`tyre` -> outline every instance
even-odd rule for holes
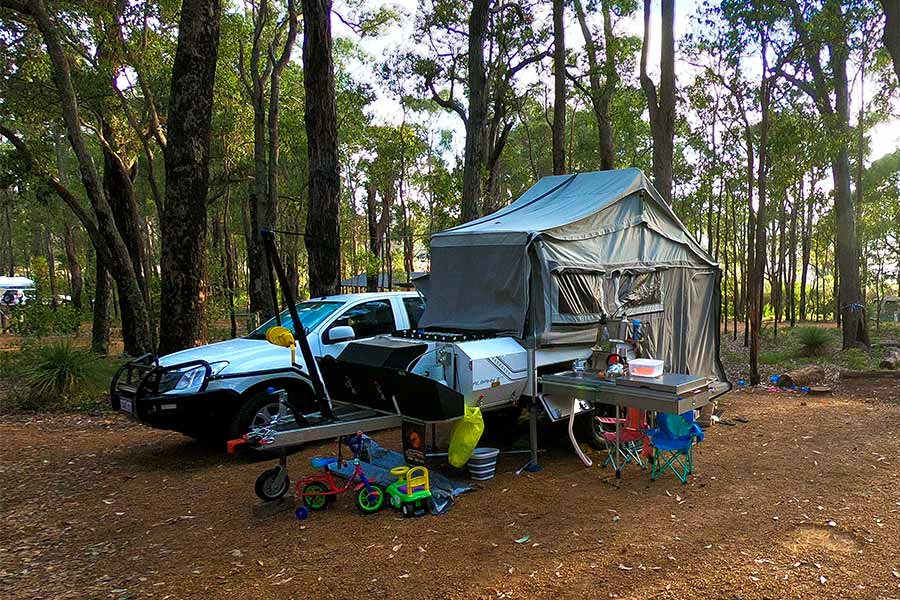
[[[329,496],[324,494],[328,491],[327,486],[320,482],[312,482],[303,487],[302,491],[303,495],[303,503],[308,509],[319,511],[324,510],[329,502]]]
[[[412,504],[404,503],[401,507],[401,512],[404,517],[409,518],[414,516],[415,510]]]
[[[269,469],[260,474],[255,483],[255,492],[258,497],[264,501],[268,502],[277,500],[284,496],[290,487],[290,480],[286,473],[279,483],[279,476],[282,470],[278,467]]]
[[[265,390],[259,390],[246,398],[242,398],[242,402],[239,407],[228,428],[229,439],[238,439],[255,427],[263,427],[271,424],[273,418],[279,414],[279,403],[277,395],[270,394]],[[306,423],[301,411],[297,409],[297,404],[289,394],[288,408],[298,426],[303,427]]]
[[[370,484],[371,492],[365,487],[360,488],[356,495],[357,508],[364,514],[371,514],[379,511],[383,508],[385,500],[385,494],[382,488],[376,484]]]

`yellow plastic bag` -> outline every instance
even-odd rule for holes
[[[451,433],[448,455],[448,460],[451,465],[457,468],[463,467],[471,456],[479,441],[484,429],[483,418],[479,407],[465,407],[464,417],[455,424]]]

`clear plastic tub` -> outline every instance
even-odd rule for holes
[[[643,377],[660,377],[663,373],[664,362],[662,360],[650,359],[633,359],[628,362],[629,371],[631,375]]]

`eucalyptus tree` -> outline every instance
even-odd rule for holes
[[[417,23],[416,40],[427,46],[427,53],[417,61],[416,70],[425,90],[437,104],[458,115],[464,124],[466,135],[464,155],[460,220],[466,222],[494,209],[497,198],[490,193],[490,183],[514,122],[514,109],[518,101],[515,86],[516,77],[523,70],[550,55],[547,45],[548,32],[546,27],[536,22],[532,6],[488,0],[475,0],[469,4],[449,0],[429,0],[422,4]]]
[[[821,5],[810,3],[801,5],[799,0],[787,0],[786,5],[790,12],[790,22],[802,59],[798,61],[797,69],[784,74],[793,84],[808,95],[831,131],[835,134],[836,145],[831,158],[831,167],[834,184],[834,201],[837,230],[837,258],[840,275],[838,300],[844,348],[869,344],[868,326],[860,282],[860,258],[858,252],[855,211],[852,195],[849,150],[850,89],[847,70],[850,51],[849,40],[858,23],[854,23],[854,14],[837,0],[827,0]],[[827,63],[823,64],[822,55],[827,48]]]
[[[660,79],[658,88],[649,76],[647,67],[650,41],[651,0],[644,0],[643,11],[643,39],[640,64],[640,83],[646,97],[653,140],[653,177],[655,186],[664,200],[671,204],[673,197],[673,168],[676,113],[676,92],[674,27],[675,0],[661,0]]]
[[[206,342],[207,269],[206,254],[207,198],[209,175],[209,156],[214,90],[219,38],[220,0],[184,0],[182,4],[177,47],[172,70],[168,112],[165,158],[166,184],[165,203],[160,215],[161,247],[161,308],[159,352],[164,354]]]
[[[636,10],[636,3],[632,0],[619,1],[614,4],[613,0],[595,0],[589,3],[587,12],[582,0],[573,0],[575,15],[584,40],[584,54],[586,59],[588,86],[583,85],[580,77],[570,75],[575,87],[589,99],[597,124],[597,132],[599,144],[599,161],[601,170],[615,169],[616,163],[615,143],[610,110],[617,88],[622,77],[619,71],[627,71],[629,60],[633,57],[636,46],[636,38],[615,35],[613,16],[626,17]],[[588,11],[595,12],[598,4],[602,17],[602,44],[592,29],[588,17]],[[599,51],[601,47],[603,51],[602,63]]]
[[[264,319],[276,313],[260,229],[275,229],[278,210],[278,162],[280,150],[279,135],[279,116],[282,73],[290,61],[299,27],[299,18],[294,0],[287,0],[283,9],[266,0],[262,0],[244,6],[252,28],[249,54],[242,39],[238,59],[238,73],[253,110],[253,149],[254,159],[253,192],[249,200],[250,231],[247,242],[248,256],[250,309],[260,313]]]
[[[0,132],[18,151],[25,166],[48,184],[80,220],[88,233],[97,252],[115,280],[120,294],[123,320],[128,320],[132,334],[126,341],[126,353],[140,354],[151,350],[152,340],[148,307],[127,246],[117,225],[108,194],[97,171],[84,129],[83,110],[73,82],[73,67],[82,57],[70,55],[71,46],[63,44],[65,23],[58,13],[51,11],[43,0],[24,2],[17,0],[2,0],[0,7],[7,9],[7,17],[24,27],[22,40],[28,39],[32,26],[38,34],[46,50],[52,82],[58,94],[58,107],[79,169],[80,177],[91,206],[90,210],[83,207],[77,195],[59,179],[50,166],[37,160],[26,139],[16,129],[16,122],[0,125]]]

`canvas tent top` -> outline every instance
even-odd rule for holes
[[[559,239],[574,240],[595,237],[645,221],[674,242],[685,245],[699,259],[711,265],[716,264],[700,247],[640,170],[635,168],[607,171],[582,173],[544,177],[511,204],[487,216],[432,235],[432,247],[467,245],[484,241],[492,244],[515,243],[540,235]],[[601,224],[595,217],[601,212],[626,198],[639,199],[643,202],[633,203],[615,215],[605,215]]]
[[[692,373],[722,373],[712,346],[718,343],[718,264],[707,255],[639,169],[616,170],[544,177],[511,204],[487,216],[433,235],[431,241],[432,267],[430,275],[413,281],[428,301],[419,326],[437,329],[491,331],[521,339],[537,336],[541,345],[590,341],[601,315],[642,315],[648,322],[657,319],[656,336],[666,334],[665,353],[680,353],[700,342],[710,348],[710,354],[702,359],[706,366],[681,371]],[[672,363],[684,363],[686,359],[674,357]]]

